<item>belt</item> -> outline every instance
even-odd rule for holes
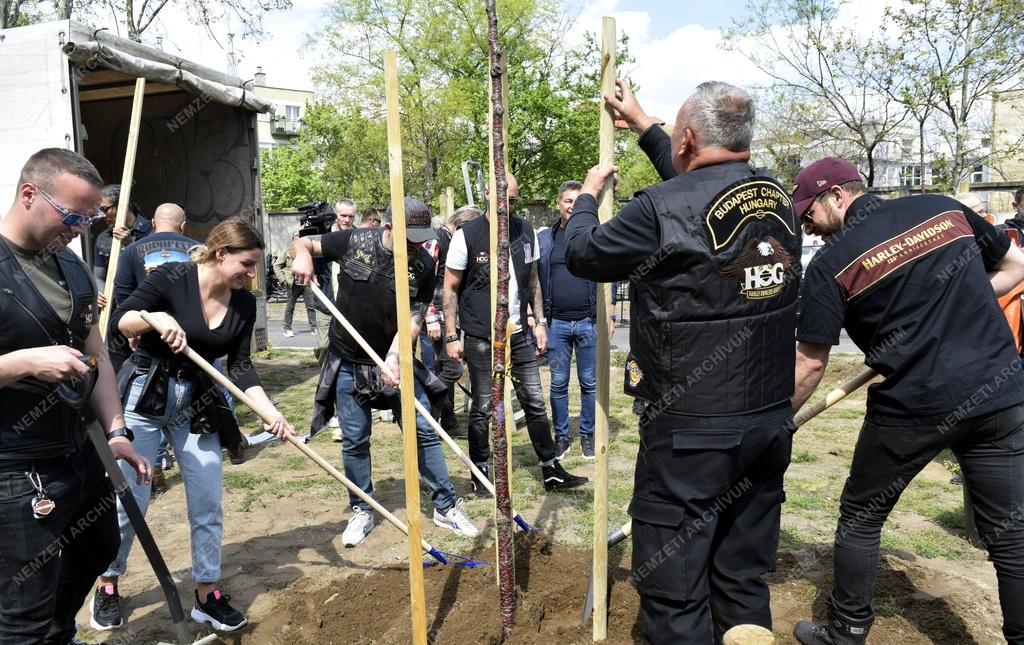
[[[191,382],[194,377],[194,371],[190,369],[183,368],[178,370],[174,372],[169,372],[169,377],[178,381],[182,381]]]

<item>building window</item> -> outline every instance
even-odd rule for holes
[[[286,119],[290,122],[297,122],[299,119],[299,106],[287,105],[286,108]]]
[[[987,181],[987,173],[984,164],[978,164],[972,167],[970,178],[970,183],[979,183]]]
[[[983,137],[981,140],[981,147],[984,148],[990,148],[991,146],[991,138],[987,137]]]
[[[903,138],[901,143],[902,153],[903,157],[909,157],[913,154],[914,150],[914,138]]]
[[[902,168],[900,183],[903,186],[920,186],[922,183],[921,165],[909,165]]]

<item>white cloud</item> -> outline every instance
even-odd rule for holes
[[[636,61],[620,71],[620,76],[625,74],[639,87],[638,96],[647,111],[671,122],[683,101],[699,83],[708,80],[718,80],[745,86],[764,80],[764,75],[740,54],[724,50],[722,31],[697,24],[683,24],[663,38],[652,38],[649,29],[654,18],[648,12],[616,11],[618,0],[592,0],[581,9],[576,31],[580,35],[586,31],[601,33],[601,17],[610,15],[616,19],[618,33],[629,35],[629,49]],[[671,17],[661,16],[663,20]]]
[[[236,74],[244,80],[252,79],[258,65],[267,73],[267,85],[295,89],[313,89],[312,69],[319,57],[308,41],[308,36],[316,31],[322,23],[323,3],[315,0],[293,0],[293,8],[287,11],[274,11],[264,16],[263,25],[266,36],[260,41],[244,40],[236,33],[234,44],[238,61]],[[155,47],[158,35],[163,37],[163,49],[220,71],[230,72],[228,50],[228,33],[241,31],[239,26],[230,24],[214,25],[210,32],[191,23],[183,12],[171,6],[159,15],[153,26],[143,34],[144,43]]]

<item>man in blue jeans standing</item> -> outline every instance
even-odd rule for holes
[[[588,460],[594,459],[594,431],[596,376],[596,283],[576,277],[569,272],[565,263],[565,227],[572,215],[574,203],[582,187],[579,181],[565,181],[559,187],[557,205],[561,217],[538,235],[540,250],[539,277],[543,295],[544,314],[550,325],[548,344],[548,361],[551,373],[550,399],[556,436],[556,458],[563,459],[571,451],[571,439],[569,427],[568,391],[572,354],[576,353],[576,369],[581,391],[581,408],[579,424],[580,443],[583,457]]]
[[[382,227],[340,230],[316,238],[297,238],[292,245],[293,260],[292,271],[297,284],[307,285],[314,276],[313,255],[339,264],[336,306],[376,353],[384,356],[390,375],[375,365],[361,345],[335,320],[331,321],[328,351],[320,376],[319,390],[333,382],[342,434],[343,465],[346,476],[366,493],[372,495],[370,441],[372,408],[385,404],[395,411],[401,410],[396,390],[399,386],[414,387],[416,398],[429,409],[430,403],[422,383],[399,384],[399,334],[411,332],[414,339],[419,335],[426,309],[433,296],[436,276],[432,258],[420,245],[434,236],[429,208],[420,201],[406,197],[406,240],[393,239],[391,207],[384,214]],[[420,480],[429,490],[434,507],[433,524],[471,538],[480,533],[467,516],[451,482],[437,434],[427,420],[417,414],[416,429]],[[398,320],[395,292],[395,264],[393,250],[395,244],[406,243],[409,254],[409,291],[412,307],[411,320]],[[353,494],[349,497],[353,513],[341,538],[345,547],[360,545],[376,524],[370,506]]]

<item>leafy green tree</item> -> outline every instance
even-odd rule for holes
[[[487,164],[487,49],[484,0],[333,0],[326,10],[329,20],[326,37],[317,39],[327,47],[316,78],[345,121],[367,126],[383,123],[383,51],[394,48],[399,52],[403,148],[407,192],[431,202],[448,186],[462,186],[461,163],[471,158]],[[521,195],[525,200],[542,199],[553,204],[558,183],[570,178],[581,179],[597,158],[598,132],[598,52],[593,38],[574,50],[565,46],[565,34],[573,28],[573,19],[540,0],[506,0],[500,4],[502,39],[508,53],[510,168],[520,178]],[[327,183],[341,190],[387,198],[387,170],[382,139],[368,132],[369,141],[359,154],[348,154],[339,129],[312,127],[326,137],[319,140],[317,155],[322,161]],[[622,39],[620,62],[628,61],[627,40]]]
[[[905,107],[878,94],[875,81],[885,73],[887,63],[876,41],[860,39],[836,23],[843,0],[748,0],[746,16],[728,31],[726,40],[772,80],[770,89],[778,93],[776,98],[788,97],[806,108],[790,111],[784,121],[789,128],[803,132],[818,140],[853,146],[857,153],[854,158],[865,162],[867,184],[874,184],[877,150],[908,117]]]
[[[905,69],[908,81],[902,88],[900,98],[919,115],[934,112],[942,118],[933,127],[947,144],[948,157],[940,167],[942,178],[934,182],[949,190],[968,177],[974,165],[1010,155],[1023,149],[1024,141],[1005,141],[1002,147],[982,151],[979,137],[971,137],[972,132],[991,136],[990,107],[994,92],[1024,88],[1024,41],[1020,33],[1020,22],[1024,12],[1024,0],[905,0],[900,4],[886,8],[886,22],[897,35],[897,44],[889,58],[891,67]]]
[[[284,146],[276,148],[260,150],[260,165],[263,201],[266,210],[293,210],[303,203],[323,199],[324,187],[319,174],[313,171],[313,164],[308,154],[300,148]]]

